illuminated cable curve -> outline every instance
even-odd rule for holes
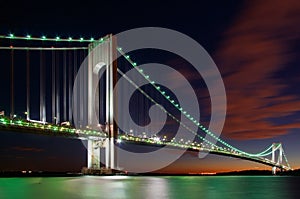
[[[159,106],[159,108],[169,115],[170,116],[177,122],[189,131],[191,132],[198,137],[212,146],[213,146],[220,149],[220,146],[218,146],[212,143],[201,136],[194,131],[192,130],[180,121],[174,116],[169,112],[167,111],[151,97],[147,94],[132,81],[128,76],[124,74],[121,70],[117,69],[118,72],[127,80],[137,89],[145,96],[154,103]],[[272,145],[271,146],[262,152],[261,152],[259,156],[256,156],[256,158],[261,158],[268,155],[272,154]],[[275,151],[279,149],[282,145],[280,144],[273,150]],[[290,165],[288,164],[286,156],[283,154],[287,164],[290,169]],[[179,147],[183,147],[185,146],[179,145]],[[255,158],[255,156],[252,156],[252,158]],[[270,149],[271,151],[269,151]]]
[[[144,74],[142,69],[140,69],[137,65],[137,63],[132,61],[129,55],[126,55],[123,51],[121,47],[117,47],[118,52],[123,56],[124,56],[129,63],[156,89],[157,90],[176,108],[185,115],[186,118],[188,119],[197,126],[203,131],[210,135],[211,137],[215,139],[222,144],[236,151],[249,156],[254,157],[262,157],[268,155],[270,155],[272,152],[267,153],[268,150],[272,149],[272,144],[270,147],[263,151],[259,153],[254,154],[250,153],[248,153],[239,149],[238,149],[227,143],[218,137],[210,131],[204,127],[196,120],[192,117],[185,111],[184,111],[182,107],[179,107],[179,105],[174,103],[174,100],[170,99],[170,96],[166,95],[165,92],[166,91],[161,91],[159,86],[156,86],[154,81],[151,81],[150,77],[148,75]]]
[[[192,130],[180,121],[173,115],[169,112],[161,105],[158,103],[151,97],[147,94],[132,81],[128,76],[124,74],[121,70],[117,69],[118,72],[127,80],[136,88],[146,97],[151,101],[157,105],[159,106],[159,108],[171,117],[177,122],[189,131],[193,133],[193,134],[197,136],[204,141],[215,147],[219,148],[220,147],[216,145],[207,140]]]

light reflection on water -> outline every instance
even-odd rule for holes
[[[55,199],[70,198],[78,199],[85,198],[129,198],[127,199],[144,198],[149,199],[156,198],[176,199],[187,198],[241,198],[245,199],[252,198],[296,198],[300,193],[299,187],[300,177],[265,176],[254,176],[250,177],[244,176],[201,176],[197,177],[187,176],[146,177],[140,176],[85,176],[83,177],[68,177],[28,178],[0,178],[0,198],[5,199],[22,198],[26,199],[39,198],[57,198]]]

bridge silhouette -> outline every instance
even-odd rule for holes
[[[55,38],[25,36],[0,35],[0,58],[10,67],[10,107],[8,115],[2,110],[0,121],[0,130],[56,136],[88,140],[88,171],[97,171],[102,169],[100,161],[100,150],[105,150],[104,172],[117,168],[117,156],[114,146],[124,142],[149,146],[174,148],[198,152],[202,152],[243,159],[271,166],[273,174],[278,170],[292,170],[281,143],[273,143],[260,153],[249,153],[235,147],[221,139],[186,111],[163,87],[159,85],[141,69],[137,63],[117,45],[116,39],[112,34],[96,40],[92,38],[88,39],[81,38],[77,39],[55,37]],[[114,116],[117,107],[114,101],[116,97],[113,90],[119,75],[123,77],[149,102],[156,105],[177,124],[196,137],[195,141],[182,139],[176,140],[174,136],[170,135],[159,136],[155,134],[149,135],[150,132],[135,132],[131,129],[119,129]],[[151,92],[163,99],[165,103],[184,116],[189,122],[184,124],[174,112],[164,107],[157,98],[135,84],[134,80],[127,76],[125,71],[121,69],[115,60],[117,52],[121,55],[129,67],[136,70],[152,88]],[[26,67],[26,110],[23,117],[15,112],[15,76],[17,67]],[[32,94],[37,85],[32,85],[32,72],[36,77],[37,71],[32,71],[32,65],[39,65],[38,99],[32,99]],[[81,74],[79,66],[83,63],[86,56],[92,54],[86,61],[86,69]],[[39,115],[31,114],[33,109],[37,109],[38,105]],[[104,78],[99,80],[99,73],[104,71]],[[191,125],[197,128],[202,134],[191,129]],[[97,86],[100,80],[104,86]],[[52,89],[49,93],[46,87]],[[33,101],[37,103],[32,108]]]

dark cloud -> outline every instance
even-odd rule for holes
[[[282,125],[271,122],[270,119],[283,117],[297,113],[300,109],[300,103],[299,96],[295,95],[283,95],[285,89],[289,88],[283,79],[279,77],[275,78],[275,74],[280,71],[295,57],[291,51],[294,42],[299,42],[300,31],[299,27],[300,21],[300,2],[295,0],[282,1],[280,0],[273,0],[271,1],[252,1],[248,3],[232,25],[225,34],[223,42],[216,56],[218,65],[224,78],[228,102],[228,113],[225,126],[223,133],[229,137],[239,139],[257,139],[274,137],[288,133],[291,128],[300,128],[299,121],[287,121],[288,124]]]

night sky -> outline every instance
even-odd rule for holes
[[[191,37],[204,47],[213,59],[218,67],[224,80],[227,97],[227,115],[225,124],[221,137],[234,146],[248,152],[259,152],[274,142],[282,142],[286,154],[292,167],[299,168],[300,164],[299,154],[300,148],[299,142],[300,138],[299,130],[300,126],[300,89],[299,85],[300,65],[300,4],[297,0],[236,1],[232,0],[224,1],[202,1],[196,4],[188,1],[163,1],[154,0],[137,2],[115,1],[85,1],[81,2],[43,1],[2,2],[0,16],[0,34],[4,35],[11,32],[17,35],[25,35],[29,33],[38,36],[45,34],[54,37],[58,34],[62,37],[91,37],[98,38],[110,33],[116,34],[133,28],[153,26],[168,28],[181,32]],[[73,140],[62,138],[13,133],[1,133],[0,150],[0,170],[29,169],[33,170],[70,171],[79,171],[86,163],[85,149],[80,140]],[[182,158],[162,171],[167,172],[188,172],[221,171],[251,169],[271,169],[260,164],[219,156],[209,155],[203,160],[197,159],[197,154],[187,153]],[[200,102],[204,112],[209,112],[209,96],[202,86],[196,86],[196,92],[201,93],[202,97]],[[180,61],[172,59],[164,62],[175,65]],[[10,108],[0,104],[1,110]],[[4,90],[2,96],[10,95]]]

